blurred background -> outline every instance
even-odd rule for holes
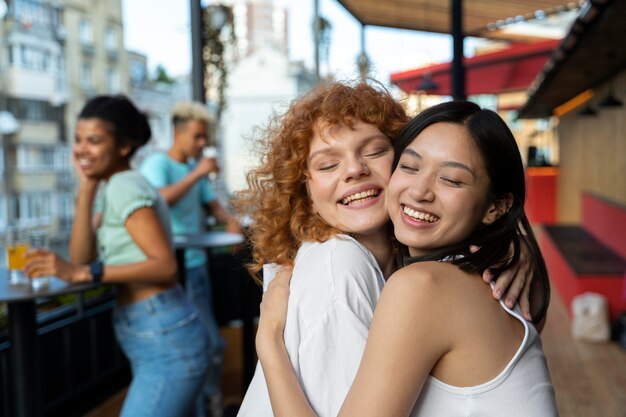
[[[212,134],[222,171],[216,186],[224,203],[244,184],[246,170],[256,162],[251,140],[274,112],[286,109],[290,102],[324,80],[352,80],[371,77],[384,85],[413,114],[430,105],[453,98],[467,98],[500,113],[512,129],[527,167],[528,213],[539,234],[553,282],[557,321],[543,333],[563,416],[626,416],[626,356],[618,343],[590,347],[572,339],[569,330],[572,300],[586,291],[598,292],[608,299],[608,319],[616,328],[626,309],[626,113],[622,104],[626,96],[626,0],[482,1],[263,0],[0,0],[0,198],[0,231],[13,224],[49,229],[52,249],[66,254],[73,214],[76,182],[70,157],[76,115],[87,99],[98,94],[126,94],[149,115],[154,139],[136,154],[135,165],[153,151],[168,149],[173,138],[169,112],[178,100],[203,101],[218,122]],[[46,389],[46,415],[80,415],[120,390],[127,376],[122,359],[109,355],[91,368],[120,370],[98,379],[98,398],[91,402],[75,400],[86,392],[85,382],[94,376],[72,371],[70,333],[65,329],[56,352],[68,361],[45,372],[64,372],[65,388]],[[232,325],[223,327],[231,348],[223,389],[237,401],[249,375],[241,375],[240,335]],[[40,334],[45,325],[63,327],[60,320],[85,299],[40,301]],[[8,379],[6,328],[0,332],[0,377]],[[0,391],[0,415],[10,415],[10,393],[4,381]],[[107,326],[105,317],[96,324],[81,324],[81,332],[95,332],[89,326]],[[6,325],[6,305],[0,303],[0,330]],[[218,274],[227,275],[231,264],[217,262]],[[110,297],[97,304],[101,310],[112,301]],[[595,382],[581,385],[584,378]]]

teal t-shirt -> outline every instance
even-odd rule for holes
[[[144,207],[153,207],[156,211],[169,241],[172,239],[171,227],[167,205],[156,189],[149,184],[147,180],[138,173],[132,170],[128,170],[113,175],[98,194],[97,206],[102,211],[102,222],[97,232],[98,250],[100,259],[107,265],[116,265],[140,262],[148,259],[143,251],[137,246],[125,227],[125,223],[129,216],[137,210]]]
[[[174,235],[201,233],[204,229],[201,213],[202,204],[206,204],[215,199],[213,191],[206,178],[202,178],[189,188],[187,192],[177,203],[170,207],[170,217]],[[181,180],[195,168],[195,160],[184,163],[176,161],[163,152],[157,152],[150,155],[145,159],[140,168],[141,174],[157,189],[171,185]],[[206,264],[206,255],[202,249],[187,249],[185,255],[185,266],[189,269]]]

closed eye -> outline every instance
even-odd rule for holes
[[[419,171],[419,169],[405,164],[400,163],[399,166],[400,169],[408,173],[414,173]]]
[[[335,163],[334,163],[332,164],[323,165],[317,168],[317,170],[322,171],[330,171],[337,167],[339,165]]]
[[[441,177],[441,180],[449,185],[456,187],[459,187],[464,184],[463,183],[462,181],[458,181],[443,177]]]
[[[375,150],[365,154],[366,157],[369,157],[373,158],[387,154],[390,150],[389,148],[382,148],[384,149]]]

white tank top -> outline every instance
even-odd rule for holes
[[[525,332],[521,345],[511,360],[501,373],[492,380],[476,386],[466,387],[451,386],[431,376],[425,382],[417,402],[410,417],[476,417],[502,416],[511,417],[553,417],[558,416],[554,392],[539,336],[535,328],[523,319],[517,306],[513,312],[501,302],[501,306],[511,315],[515,317],[523,323]]]

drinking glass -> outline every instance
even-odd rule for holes
[[[216,159],[218,155],[217,148],[213,146],[208,146],[203,149],[203,157],[205,158]],[[212,182],[216,180],[218,175],[216,172],[212,172],[208,174],[208,180]]]
[[[47,231],[40,229],[28,231],[28,241],[30,248],[35,249],[49,249],[49,235]],[[39,290],[48,287],[50,279],[50,276],[42,276],[40,277],[34,277],[30,279],[30,283],[33,290]]]
[[[23,269],[25,267],[26,261],[25,255],[29,248],[29,246],[24,228],[17,226],[10,226],[6,228],[5,241],[5,247],[7,262],[7,266],[10,272],[9,275],[9,282],[13,285],[29,284],[29,280],[25,275]]]

